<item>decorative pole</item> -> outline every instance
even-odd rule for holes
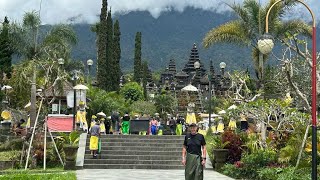
[[[317,83],[316,70],[317,72],[316,66],[317,62],[316,61],[316,24],[315,15],[307,4],[301,0],[295,0],[298,2],[302,4],[307,8],[310,13],[312,17],[313,22],[312,31],[313,29],[312,36],[312,71],[311,75],[312,81],[311,83],[312,91],[311,114],[312,116],[312,180],[317,180],[317,101],[316,103],[317,97],[317,93],[316,89]],[[266,18],[266,34],[265,34],[259,39],[258,43],[258,47],[260,51],[264,54],[266,54],[270,53],[274,45],[272,38],[272,36],[268,34],[268,24],[269,26],[268,20],[271,10],[274,6],[280,2],[285,2],[285,0],[278,0],[271,6],[267,13]]]

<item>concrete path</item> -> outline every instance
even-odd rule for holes
[[[78,180],[106,180],[104,179],[113,180],[168,180],[184,180],[184,170],[156,170],[134,169],[127,169],[129,170],[121,169],[86,169],[82,170],[78,170],[76,171],[76,175]],[[212,180],[210,179],[219,180],[231,180],[233,179],[228,177],[211,170],[205,170],[204,173],[204,180]]]

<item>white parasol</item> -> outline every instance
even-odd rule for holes
[[[26,104],[24,108],[27,108],[31,106],[31,102],[28,102],[30,103]]]
[[[98,116],[106,117],[106,114],[102,112],[97,113]]]
[[[235,105],[233,105],[229,107],[228,110],[238,109],[237,108],[237,106]]]
[[[80,84],[75,86],[74,85],[73,89],[78,90],[88,90],[89,88],[87,86]]]
[[[3,85],[1,89],[2,91],[7,90],[11,90],[12,88],[12,87],[8,85],[4,85],[4,87]]]
[[[197,92],[198,90],[196,87],[190,84],[189,85],[181,89],[183,91],[188,91]]]
[[[222,110],[217,113],[219,114],[225,114],[227,112],[224,110]]]

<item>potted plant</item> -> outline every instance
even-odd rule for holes
[[[62,133],[58,134],[61,136],[59,137],[58,138],[62,140],[63,146],[63,150],[65,154],[66,163],[65,165],[65,169],[74,169],[75,167],[75,163],[78,147],[79,149],[79,145],[80,133],[76,131],[72,131],[70,134]]]
[[[220,135],[218,135],[214,137],[212,142],[211,143],[212,147],[213,145],[213,149],[214,163],[215,161],[214,167],[218,170],[225,164],[228,156],[229,150],[224,148],[230,143],[229,141],[223,142]]]

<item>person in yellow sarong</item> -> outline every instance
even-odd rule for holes
[[[93,156],[93,158],[97,158],[97,154],[99,141],[100,135],[100,123],[98,120],[95,125],[92,128],[91,126],[90,133],[90,145],[89,147],[91,152]]]
[[[97,115],[96,115],[98,120],[100,121],[100,133],[102,134],[106,134],[105,122],[106,114],[101,111],[102,112],[97,113]]]
[[[92,115],[91,120],[90,127],[89,131],[91,128],[92,127],[96,124],[96,119],[98,118],[94,115]]]
[[[237,128],[236,123],[236,121],[232,118],[229,122],[228,126],[230,130],[235,130]]]
[[[101,134],[106,134],[105,122],[105,118],[100,118],[100,130]]]
[[[80,101],[79,104],[79,110],[77,111],[76,118],[76,123],[80,125],[80,129],[84,129],[82,130],[86,132],[88,131],[88,127],[87,123],[86,118],[85,103],[82,101]]]
[[[222,120],[220,120],[217,127],[217,132],[219,133],[223,133],[224,131],[224,124]]]

